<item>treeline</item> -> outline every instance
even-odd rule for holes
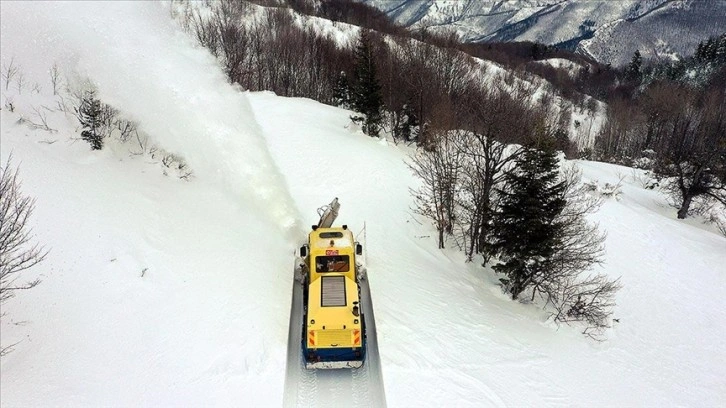
[[[713,37],[699,43],[693,55],[675,61],[647,64],[640,63],[643,67],[639,74],[637,64],[639,54],[637,51],[626,71],[644,84],[664,79],[704,86],[707,82],[711,82],[710,86],[726,85],[723,81],[714,84],[714,73],[726,65],[726,33],[718,37]]]
[[[347,43],[321,33],[297,20],[289,5],[311,13],[309,2],[284,2],[289,7],[257,7],[248,3],[225,0],[210,3],[208,13],[189,6],[182,17],[185,25],[196,38],[224,63],[229,80],[253,91],[270,90],[281,96],[308,97],[324,103],[354,108],[352,101],[346,106],[344,94],[353,92],[358,86],[360,72],[356,50],[364,39],[359,34],[353,43]],[[381,99],[381,128],[399,140],[424,145],[431,142],[432,129],[456,129],[465,125],[457,121],[455,112],[468,109],[465,101],[488,97],[479,85],[484,81],[486,68],[453,45],[458,44],[455,38],[434,35],[425,31],[411,33],[390,23],[380,12],[362,4],[331,1],[320,3],[315,12],[338,21],[350,21],[381,28],[382,32],[392,34],[384,36],[380,31],[366,30],[366,46],[370,48]],[[513,71],[507,71],[494,80],[506,83],[512,90],[507,94],[515,101],[532,106],[531,89],[526,89]],[[568,121],[556,115],[549,122],[563,124]],[[555,99],[554,90],[550,89],[549,102]],[[575,147],[563,146],[569,152],[573,152]],[[280,5],[280,1],[259,3]]]
[[[684,218],[693,213],[703,213],[715,201],[726,205],[726,34],[701,43],[693,56],[683,60],[646,66],[636,51],[631,62],[623,71],[623,92],[609,97],[606,121],[595,141],[594,158],[601,160],[646,168],[652,171],[666,190],[670,192],[674,207],[678,208],[678,218]]]
[[[600,63],[589,57],[578,54],[561,46],[553,46],[528,41],[520,42],[502,42],[464,43],[453,31],[436,34],[429,33],[423,38],[418,38],[419,33],[396,25],[380,10],[352,0],[329,0],[321,2],[306,0],[250,0],[254,3],[270,6],[289,7],[300,13],[367,28],[380,33],[403,37],[415,38],[440,48],[454,48],[475,57],[494,62],[508,69],[541,77],[554,85],[559,93],[568,99],[573,99],[576,104],[584,104],[583,93],[603,100],[614,87],[618,70]],[[571,75],[564,69],[560,69],[536,62],[552,58],[560,58],[569,60],[581,67],[575,75]],[[586,31],[590,28],[581,26],[581,30]]]
[[[350,52],[338,46],[332,39],[319,35],[311,28],[303,28],[294,22],[294,15],[287,10],[278,8],[261,8],[260,15],[254,15],[255,10],[249,3],[226,0],[210,3],[211,14],[203,13],[198,9],[190,7],[183,19],[186,26],[202,45],[206,47],[223,62],[229,80],[253,91],[270,90],[282,96],[304,96],[326,103],[332,103],[332,80],[342,70],[351,70]]]

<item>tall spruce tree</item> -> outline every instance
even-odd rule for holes
[[[381,87],[378,81],[376,67],[374,62],[371,35],[368,30],[361,30],[355,53],[355,82],[352,91],[351,100],[353,109],[357,112],[361,113],[364,117],[352,117],[354,121],[363,123],[363,131],[370,136],[378,136],[381,127],[382,117],[381,111],[382,107]]]
[[[492,267],[496,271],[507,276],[504,280],[513,299],[517,299],[520,294],[530,287],[537,285],[539,279],[545,276],[563,229],[555,220],[562,211],[566,203],[562,196],[566,185],[558,179],[558,160],[555,153],[553,140],[548,140],[536,146],[531,146],[516,160],[515,165],[505,176],[505,188],[497,190],[501,198],[500,207],[493,220],[493,237],[491,245],[492,253],[498,256],[500,263]]]

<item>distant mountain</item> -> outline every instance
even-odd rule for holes
[[[726,31],[726,0],[509,0],[501,1],[479,0],[355,0],[385,11],[396,23],[411,27],[426,27],[436,30],[455,30],[466,42],[511,41],[534,41],[572,50],[592,57],[601,62],[619,66],[628,62],[636,49],[646,58],[673,58],[692,54],[698,42]]]

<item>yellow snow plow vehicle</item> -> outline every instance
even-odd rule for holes
[[[308,369],[360,368],[364,365],[366,346],[365,322],[360,303],[360,292],[359,281],[363,276],[362,266],[356,262],[356,256],[362,255],[362,248],[346,225],[339,227],[332,227],[339,208],[337,197],[330,205],[321,208],[321,218],[318,224],[313,226],[308,236],[308,242],[300,248],[300,255],[302,259],[304,316],[302,343],[302,350]]]

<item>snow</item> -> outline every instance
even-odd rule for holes
[[[283,400],[293,257],[305,228],[317,221],[316,209],[337,196],[342,204],[338,222],[347,224],[363,243],[376,318],[380,359],[388,406],[723,406],[726,402],[726,355],[721,344],[726,327],[726,304],[721,293],[726,283],[726,238],[696,220],[680,221],[659,192],[644,189],[631,177],[632,169],[602,163],[579,161],[585,180],[615,183],[624,175],[622,200],[608,200],[593,218],[608,232],[606,262],[601,271],[622,281],[614,326],[601,344],[585,338],[577,326],[556,326],[538,305],[513,302],[496,286],[498,276],[474,263],[467,264],[456,249],[438,250],[432,225],[412,215],[409,188],[417,183],[404,163],[412,149],[365,136],[349,121],[350,112],[302,98],[282,98],[268,92],[247,93],[227,84],[217,63],[173,24],[164,5],[143,2],[73,3],[2,2],[1,65],[14,56],[30,82],[42,84],[41,93],[2,87],[2,102],[12,98],[17,110],[0,110],[0,161],[19,165],[23,192],[37,200],[31,223],[37,240],[52,250],[47,259],[28,274],[44,280],[37,288],[22,292],[2,306],[1,345],[15,344],[14,351],[0,360],[0,403],[4,406],[282,406]],[[131,156],[120,144],[95,153],[80,139],[76,118],[58,111],[46,111],[55,134],[17,122],[21,115],[32,119],[34,106],[54,107],[58,99],[49,92],[47,69],[61,59],[66,73],[72,69],[96,83],[101,98],[137,121],[157,144],[187,159],[196,176],[189,183],[164,174],[148,156]],[[37,32],[23,28],[32,14]]]
[[[570,76],[574,76],[582,66],[582,65],[564,58],[550,58],[545,60],[535,61],[538,63],[552,66],[558,68],[566,70]]]
[[[3,5],[3,44],[3,53],[11,57],[20,53],[17,63],[24,67],[23,59],[37,61],[42,55],[47,63],[30,72],[39,80],[44,80],[48,75],[37,75],[56,61],[47,55],[76,64],[71,67],[85,76],[92,75],[93,82],[98,86],[100,98],[140,124],[143,130],[155,137],[159,143],[172,152],[181,152],[196,173],[215,178],[241,200],[256,204],[270,218],[281,224],[281,228],[295,228],[297,222],[284,188],[284,183],[272,161],[246,101],[235,88],[226,85],[226,78],[211,55],[203,49],[193,45],[193,40],[179,31],[169,18],[169,11],[156,3],[137,4],[133,2],[91,3],[83,7],[73,7],[59,2],[25,4],[18,2]],[[38,32],[24,30],[32,17],[41,28]],[[236,153],[241,150],[248,152],[243,156]]]

